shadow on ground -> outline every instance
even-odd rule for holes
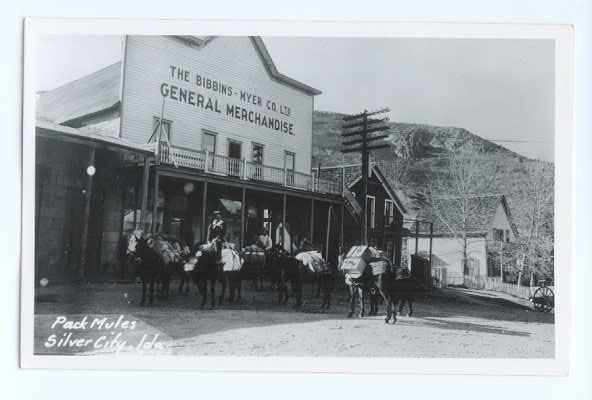
[[[171,288],[171,297],[165,301],[156,299],[153,306],[139,307],[141,286],[134,284],[82,284],[37,288],[35,299],[35,314],[40,315],[86,315],[121,314],[141,320],[175,340],[238,328],[261,327],[291,323],[302,323],[326,320],[345,320],[349,309],[346,291],[342,288],[333,295],[333,307],[328,311],[320,309],[320,300],[313,297],[314,289],[312,285],[306,285],[304,292],[305,304],[296,310],[292,305],[277,305],[277,293],[268,289],[260,291],[251,290],[245,285],[241,304],[223,305],[212,310],[200,308],[200,297],[194,287],[187,295],[178,293],[174,284]],[[478,332],[512,336],[528,336],[529,332],[500,328],[498,322],[505,321],[550,324],[554,323],[554,315],[535,312],[529,307],[527,302],[491,292],[483,292],[460,289],[443,289],[434,291],[431,296],[418,298],[414,308],[414,318],[410,320],[400,319],[399,323],[448,330]],[[480,321],[488,320],[492,323],[460,322],[454,318],[475,318]],[[381,304],[380,315],[384,315],[385,307]],[[373,318],[380,324],[382,318]]]

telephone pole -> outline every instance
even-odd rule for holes
[[[389,126],[385,124],[389,118],[370,118],[368,117],[390,112],[389,108],[382,109],[370,112],[366,110],[359,114],[344,117],[343,132],[341,137],[355,137],[353,140],[347,140],[342,142],[342,153],[361,153],[362,160],[361,199],[362,212],[361,219],[361,244],[368,245],[368,233],[367,218],[368,214],[367,193],[369,162],[369,154],[371,150],[390,147],[388,143],[368,144],[371,142],[387,138],[388,134],[371,135],[371,134],[388,130]],[[349,146],[355,145],[355,148]]]

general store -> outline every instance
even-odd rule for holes
[[[131,276],[122,263],[127,233],[138,227],[176,237],[190,244],[204,241],[213,210],[220,210],[228,226],[227,240],[239,246],[250,244],[266,228],[272,240],[293,253],[307,239],[331,262],[336,262],[338,245],[343,242],[344,203],[341,183],[316,177],[311,172],[313,98],[321,91],[279,73],[260,37],[128,36],[123,39],[121,61],[50,91],[39,94],[37,104],[36,273],[51,276],[82,277]]]

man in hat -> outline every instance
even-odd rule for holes
[[[226,225],[224,221],[221,216],[221,212],[217,210],[213,212],[213,219],[211,223],[208,228],[208,233],[207,238],[208,242],[214,242],[216,249],[216,255],[217,261],[221,261],[221,253],[223,244],[225,240],[226,230]]]

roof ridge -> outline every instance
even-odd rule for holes
[[[121,65],[122,61],[120,60],[116,62],[99,69],[63,84],[52,89],[46,90],[40,93],[40,96],[44,96],[49,94],[55,91],[63,88],[67,86],[72,85],[83,80],[85,80],[102,72],[110,68],[115,66],[117,64]]]

